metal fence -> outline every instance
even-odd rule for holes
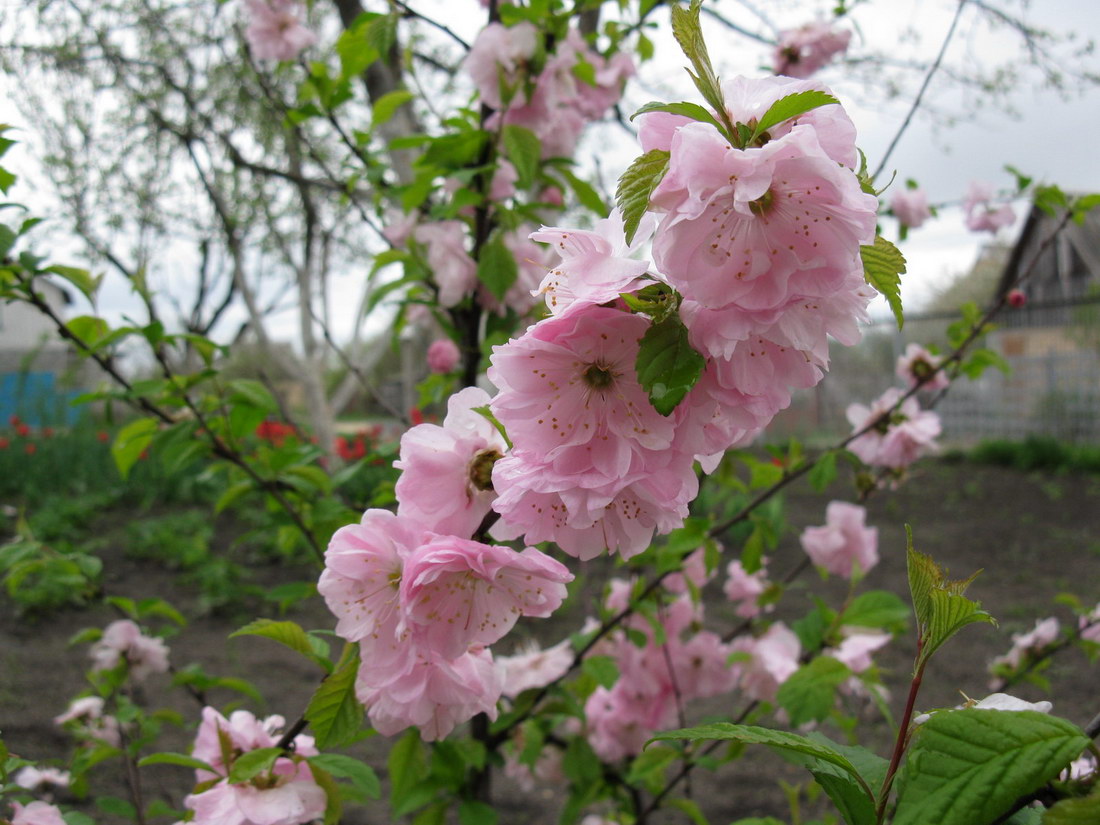
[[[997,329],[989,335],[984,345],[1000,354],[1012,368],[1008,375],[990,367],[979,380],[958,379],[936,407],[944,426],[943,444],[966,446],[988,438],[1021,439],[1036,433],[1074,442],[1100,442],[1100,300],[1094,299],[1031,305],[1003,313]],[[795,435],[807,441],[830,440],[851,431],[844,412],[851,403],[869,403],[891,385],[902,385],[894,373],[896,361],[909,342],[935,344],[946,350],[944,329],[959,316],[940,314],[909,316],[901,333],[890,320],[870,325],[860,346],[849,348],[833,345],[831,371],[816,388],[795,394],[790,408],[779,415],[769,430],[769,440]]]

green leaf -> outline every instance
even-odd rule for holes
[[[12,173],[4,167],[0,167],[0,191],[6,195],[12,186],[14,185],[18,178],[18,176]],[[0,230],[0,234],[2,234],[2,230]]]
[[[58,265],[53,265],[46,268],[45,271],[55,274],[69,282],[90,300],[93,300],[103,276],[94,277],[86,270],[73,267]]]
[[[721,131],[722,127],[710,112],[702,106],[689,102],[665,103],[656,101],[645,104],[630,116],[631,122],[639,115],[651,112],[665,112],[689,118],[696,121],[708,123],[714,126]]]
[[[111,448],[111,454],[122,478],[126,478],[131,468],[150,444],[158,429],[158,423],[156,419],[149,417],[134,420],[121,429],[117,434]]]
[[[260,381],[252,379],[236,379],[228,383],[230,401],[235,404],[244,404],[273,413],[278,412],[278,405],[271,393]]]
[[[138,762],[138,767],[145,767],[150,765],[165,764],[207,771],[214,774],[218,773],[214,768],[204,761],[182,754],[166,752],[149,755]]]
[[[317,657],[308,635],[298,624],[292,621],[277,621],[269,619],[261,618],[253,621],[230,634],[228,638],[233,638],[243,636],[259,636],[271,639],[315,661]]]
[[[900,791],[893,825],[970,825],[993,822],[1011,809],[1016,800],[1037,790],[1054,778],[1089,742],[1079,729],[1063,719],[1032,711],[966,710],[937,712],[919,728],[907,758],[904,783]]]
[[[592,677],[599,685],[609,689],[618,681],[620,672],[614,657],[601,655],[585,657],[582,664],[582,671]]]
[[[671,23],[674,37],[696,72],[687,71],[698,90],[715,111],[725,118],[725,107],[719,82],[710,60],[699,19],[702,0],[693,0],[687,10],[677,3],[673,5],[671,11]]]
[[[995,619],[981,608],[980,603],[966,598],[964,593],[980,571],[964,580],[951,581],[947,579],[945,573],[930,557],[913,549],[911,530],[907,524],[907,563],[910,586],[921,645],[916,670],[920,669],[940,646],[967,625],[978,622],[996,624]]]
[[[390,803],[395,816],[410,812],[405,807],[414,797],[414,791],[421,783],[426,773],[426,763],[419,735],[415,729],[411,729],[393,745],[389,754],[387,764],[391,789],[390,794]]]
[[[760,119],[753,131],[748,143],[752,144],[769,129],[785,121],[822,106],[839,103],[838,99],[830,94],[815,90],[809,90],[785,96],[773,103]]]
[[[96,806],[105,813],[131,820],[136,820],[136,809],[130,802],[120,798],[111,796],[102,796],[95,799]]]
[[[1100,820],[1100,789],[1088,797],[1084,798],[1066,799],[1059,801],[1044,813],[1041,821],[1043,825],[1096,825]]]
[[[244,495],[256,489],[255,483],[250,479],[245,479],[232,484],[223,492],[214,505],[214,511],[216,515],[229,507]]]
[[[884,295],[896,319],[899,330],[903,327],[904,319],[900,291],[900,275],[906,273],[906,263],[903,255],[894,244],[877,235],[873,245],[861,245],[860,252],[866,281],[879,292]]]
[[[381,792],[380,781],[372,768],[363,762],[350,756],[339,754],[321,754],[307,758],[308,763],[312,766],[316,766],[334,776],[348,779],[354,787],[371,799],[379,799]]]
[[[503,301],[505,294],[518,278],[518,268],[514,255],[504,243],[503,233],[497,231],[481,249],[477,270],[477,277],[499,301]]]
[[[845,756],[829,745],[792,733],[748,725],[737,725],[729,723],[715,723],[691,728],[660,733],[651,738],[648,742],[668,740],[711,741],[715,740],[740,742],[746,744],[762,744],[780,750],[811,756],[825,763],[836,766],[855,779],[862,787],[866,784],[857,769]],[[865,787],[868,796],[873,798],[873,793]]]
[[[518,181],[520,189],[526,189],[532,186],[538,172],[541,155],[541,142],[534,132],[524,127],[515,125],[504,125],[502,137],[505,154],[515,168],[518,175]]]
[[[488,804],[475,800],[464,799],[458,805],[458,818],[461,825],[496,825],[498,818],[497,811]]]
[[[862,787],[849,776],[823,770],[810,769],[811,774],[833,802],[847,825],[876,825],[875,800],[869,797]]]
[[[277,747],[269,747],[254,750],[243,753],[234,760],[228,776],[229,783],[234,784],[247,782],[260,774],[269,771],[279,757],[283,755],[282,749]]]
[[[14,244],[18,236],[11,228],[4,224],[0,224],[0,257],[6,256]]]
[[[829,451],[821,455],[807,475],[809,483],[816,492],[822,492],[837,478],[837,453]]]
[[[590,183],[580,178],[568,169],[559,169],[560,173],[573,191],[581,205],[593,213],[603,216],[610,211],[600,195]]]
[[[654,149],[636,158],[619,180],[616,192],[616,202],[622,213],[624,224],[625,237],[628,244],[632,243],[642,217],[647,210],[652,192],[663,178],[668,168],[670,152],[658,149]]]
[[[363,708],[355,696],[355,680],[359,664],[358,649],[356,645],[346,645],[340,661],[333,672],[327,676],[315,692],[309,703],[305,715],[316,738],[318,747],[325,748],[346,743],[358,733],[362,725]]]
[[[389,121],[400,107],[413,99],[415,95],[407,89],[397,89],[383,95],[372,104],[372,112],[371,123],[376,126],[381,125]]]
[[[369,32],[371,24],[383,15],[365,11],[359,15],[338,38],[334,48],[340,59],[342,75],[345,78],[361,74],[372,63],[379,58],[379,51],[370,41]]]
[[[790,713],[790,725],[797,727],[809,721],[822,721],[835,705],[836,690],[851,674],[849,668],[836,659],[828,656],[819,656],[796,671],[780,687],[777,694],[777,702]]]
[[[895,594],[885,590],[875,590],[863,593],[856,597],[845,610],[840,623],[849,626],[883,629],[893,632],[900,632],[908,626],[909,608],[902,599]]]
[[[696,383],[705,366],[705,360],[690,344],[686,327],[677,316],[671,316],[664,321],[650,326],[640,341],[636,364],[638,382],[648,394],[650,402],[661,415],[668,417]]]

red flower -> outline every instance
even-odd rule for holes
[[[26,425],[21,423],[15,425],[16,434],[21,437],[25,437],[29,436],[30,432],[30,428]]]
[[[43,438],[51,438],[54,434],[53,428],[49,427],[44,427],[41,433]]]
[[[27,455],[34,455],[37,450],[36,444],[32,443],[27,443],[24,448]]]
[[[5,437],[0,437],[0,449],[4,449],[8,448],[10,441]]]
[[[1012,307],[1017,308],[1023,307],[1027,302],[1027,297],[1025,293],[1018,289],[1013,289],[1008,294],[1007,298],[1008,302]]]
[[[21,424],[21,419],[16,415],[14,414],[9,417],[9,425],[14,428],[18,428]]]
[[[101,442],[105,443],[110,440],[110,435],[107,431],[101,430],[96,433],[96,438]]]
[[[413,425],[419,425],[425,422],[423,414],[419,408],[415,407],[410,410],[410,420]]]

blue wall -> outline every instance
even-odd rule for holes
[[[0,375],[0,428],[5,428],[11,416],[15,415],[32,427],[67,425],[75,424],[80,415],[80,410],[69,403],[80,393],[59,388],[54,374],[47,372],[20,372]]]

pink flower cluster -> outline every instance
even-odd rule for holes
[[[899,222],[904,226],[913,229],[920,227],[932,214],[928,201],[927,195],[923,189],[917,188],[915,189],[904,189],[896,193],[891,200],[890,208]]]
[[[513,451],[494,467],[498,538],[556,542],[567,552],[585,560],[609,548],[627,558],[645,549],[654,535],[679,527],[697,490],[694,461],[711,471],[728,448],[750,442],[790,400],[791,389],[816,385],[828,363],[828,337],[851,345],[860,339],[858,324],[873,293],[864,280],[859,247],[874,240],[877,200],[863,192],[850,167],[856,159],[854,126],[840,107],[830,104],[775,126],[756,145],[738,150],[713,125],[666,113],[648,113],[639,118],[642,149],[669,152],[668,166],[631,245],[625,241],[621,215],[614,213],[590,231],[545,227],[531,237],[548,244],[562,260],[539,285],[552,315],[494,352],[488,378],[500,389],[491,406],[513,440]],[[616,296],[656,282],[672,287],[682,297],[678,313],[706,366],[700,380],[669,417],[657,413],[635,375],[639,341],[649,328],[648,318],[626,312]],[[784,77],[753,81],[738,77],[722,86],[731,121],[754,124],[779,98],[820,87]],[[653,265],[632,254],[652,234]]]
[[[635,68],[630,55],[621,52],[607,59],[593,51],[577,30],[572,29],[538,69],[539,33],[531,23],[521,22],[509,27],[494,22],[481,31],[467,56],[464,67],[477,86],[482,102],[496,111],[486,124],[487,129],[496,129],[504,123],[529,128],[540,140],[543,158],[571,156],[586,122],[601,118],[620,97],[625,80],[634,74]]]
[[[196,781],[208,787],[186,797],[183,804],[195,814],[191,821],[200,825],[298,825],[323,817],[326,805],[326,792],[316,782],[305,758],[317,754],[312,737],[300,735],[293,740],[294,756],[278,757],[270,768],[247,782],[230,783],[228,779],[232,766],[223,760],[227,750],[234,759],[253,750],[275,747],[280,739],[279,732],[286,723],[282,716],[272,716],[261,721],[248,711],[237,710],[227,719],[213,708],[205,706],[191,756],[208,764],[215,772],[196,769]]]
[[[638,647],[623,630],[618,630],[600,642],[592,652],[613,657],[619,669],[619,678],[611,688],[597,687],[584,705],[588,740],[597,754],[608,762],[638,753],[655,731],[676,725],[677,704],[724,693],[736,687],[737,673],[727,662],[732,649],[713,632],[701,629],[702,605],[695,605],[688,594],[669,599],[658,611],[657,618],[666,636],[663,644],[656,642],[653,629],[646,619],[634,614],[625,620],[625,626],[645,636],[646,646]],[[627,607],[632,584],[624,580],[612,580],[607,608],[617,612]]]
[[[404,434],[396,467],[404,471],[396,487],[399,511],[367,510],[360,523],[341,528],[331,539],[318,589],[339,621],[335,632],[360,646],[362,661],[355,688],[376,729],[387,736],[414,724],[426,740],[443,738],[459,723],[481,712],[494,717],[504,683],[487,647],[504,636],[521,616],[548,617],[561,603],[572,575],[558,562],[530,546],[519,553],[504,546],[487,545],[471,538],[489,509],[493,494],[489,481],[492,467],[506,447],[493,425],[474,410],[490,400],[483,390],[468,388],[452,397],[443,425],[421,424]]]
[[[968,229],[972,231],[985,231],[995,234],[999,229],[1011,226],[1015,221],[1015,213],[1010,204],[1003,204],[998,207],[991,204],[995,194],[992,184],[980,181],[971,181],[963,206],[966,217],[965,222]]]
[[[865,527],[866,511],[863,507],[842,501],[833,501],[826,507],[826,522],[825,526],[807,527],[800,537],[801,545],[814,564],[835,575],[850,579],[857,571],[861,574],[865,573],[878,563],[877,540],[877,528]]]
[[[24,806],[18,802],[12,802],[12,808],[11,825],[66,825],[65,821],[60,810],[55,806],[42,801],[34,801]]]
[[[915,397],[906,399],[896,411],[890,413],[903,395],[898,388],[889,388],[869,406],[854,403],[848,407],[846,414],[854,432],[858,432],[872,422],[877,421],[876,425],[850,443],[847,447],[869,466],[903,470],[925,453],[937,448],[935,441],[942,429],[939,417],[933,411],[922,411]]]
[[[130,620],[119,620],[108,625],[99,641],[94,644],[89,654],[93,661],[92,670],[97,671],[113,669],[122,662],[126,662],[129,675],[136,681],[140,681],[155,673],[163,673],[168,671],[168,649],[162,639],[144,635],[138,625]]]
[[[993,667],[1004,665],[1011,669],[1016,669],[1025,661],[1030,654],[1040,651],[1057,640],[1060,628],[1060,624],[1057,618],[1051,617],[1036,622],[1035,627],[1029,632],[1022,634],[1013,634],[1012,639],[1013,644],[1009,652],[994,659],[991,663]]]
[[[97,696],[87,696],[73,700],[66,711],[53,719],[54,724],[65,727],[80,737],[96,740],[115,747],[119,746],[121,739],[118,720],[112,716],[104,714],[105,700]]]
[[[850,31],[837,29],[824,21],[815,21],[794,29],[780,31],[777,45],[774,53],[773,64],[775,74],[799,78],[809,77],[830,62],[834,57],[847,51],[852,36]]]
[[[301,9],[296,0],[244,0],[248,10],[249,22],[245,35],[255,58],[262,60],[292,60],[302,51],[316,42],[316,35],[302,24],[300,17]]]

